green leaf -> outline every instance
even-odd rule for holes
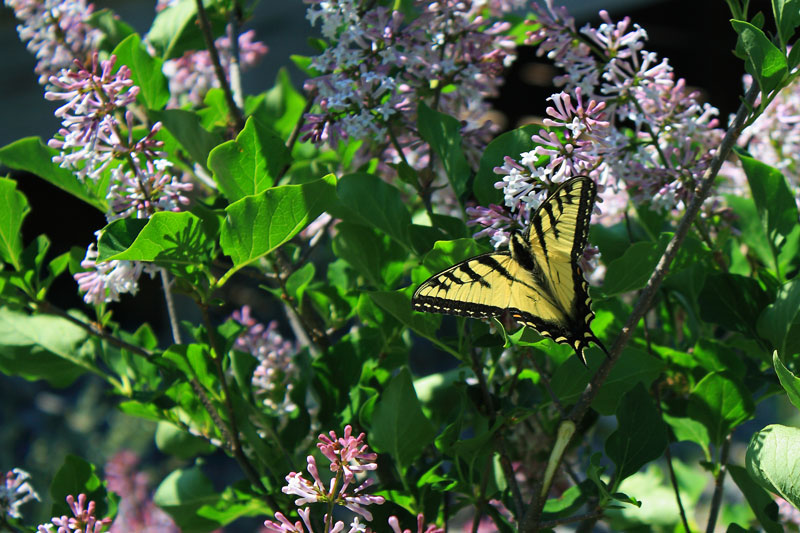
[[[112,50],[121,42],[136,31],[130,25],[125,22],[115,13],[109,9],[101,9],[93,11],[85,22],[89,25],[100,30],[103,34],[101,41],[98,45],[98,49],[103,50]]]
[[[343,206],[342,212],[337,214],[344,220],[349,220],[373,227],[388,234],[398,242],[409,247],[408,227],[411,223],[411,218],[405,205],[399,189],[387,183],[376,176],[364,173],[356,173],[344,176],[340,179],[337,188],[337,194]]]
[[[103,232],[98,242],[98,261],[123,260],[155,262],[162,265],[178,267],[181,272],[194,271],[196,267],[208,261],[208,257],[215,244],[213,237],[206,234],[203,222],[191,212],[158,212],[146,221],[145,225],[138,230],[141,224],[138,220],[120,219],[111,223]]]
[[[431,145],[431,147],[441,160],[447,176],[458,200],[462,200],[471,174],[471,169],[464,155],[461,144],[461,123],[456,119],[446,114],[431,109],[421,100],[418,107],[418,128],[420,136]]]
[[[313,280],[315,273],[315,268],[313,263],[309,262],[293,272],[286,280],[286,290],[289,296],[295,299],[299,302],[302,301],[303,295],[308,286]]]
[[[701,380],[690,394],[687,412],[689,417],[702,423],[706,426],[712,443],[719,446],[723,441],[738,425],[752,417],[754,410],[752,395],[737,379],[727,372],[721,373],[710,373]]]
[[[383,392],[375,408],[369,443],[375,450],[388,453],[403,469],[411,464],[434,439],[435,431],[429,420],[424,415],[413,386],[410,374],[404,367],[398,375],[393,378]]]
[[[777,246],[780,246],[785,238],[797,225],[798,211],[793,194],[789,188],[782,173],[777,169],[750,157],[741,150],[737,150],[737,154],[742,163],[763,229],[769,240]]]
[[[261,107],[253,111],[255,115],[263,119],[268,126],[273,129],[284,139],[288,139],[293,129],[302,115],[306,102],[304,96],[293,87],[287,68],[281,68],[278,73],[274,87],[266,93]]]
[[[786,47],[794,35],[794,31],[800,23],[800,0],[772,0],[773,11],[782,47]]]
[[[108,186],[108,178],[100,180],[96,183],[91,180],[80,182],[71,171],[60,167],[51,158],[60,152],[44,145],[38,137],[26,137],[0,148],[0,162],[10,168],[30,172],[101,211],[106,212],[108,207],[105,198],[105,192]]]
[[[495,188],[494,184],[500,180],[498,175],[494,173],[494,168],[503,166],[505,156],[517,157],[521,153],[530,151],[534,146],[531,136],[541,129],[539,125],[529,124],[502,134],[491,141],[483,152],[473,186],[473,192],[480,205],[487,206],[491,204],[503,205],[503,190]]]
[[[664,363],[643,351],[628,346],[622,353],[618,361],[614,366],[591,406],[605,415],[610,415],[617,411],[622,397],[639,382],[647,388],[665,367]],[[605,358],[595,357],[587,357],[588,369],[581,364],[576,357],[569,356],[554,372],[551,381],[551,386],[555,394],[563,404],[568,405],[575,403],[583,392],[593,372],[597,370]]]
[[[448,241],[436,241],[433,248],[423,257],[423,265],[428,269],[431,274],[441,271],[450,267],[459,262],[475,256],[481,253],[489,251],[486,247],[480,245],[474,240],[470,238],[464,238]]]
[[[150,56],[145,49],[138,34],[133,33],[126,38],[111,52],[117,56],[117,61],[115,68],[119,69],[123,65],[127,65],[130,69],[134,85],[141,87],[137,99],[141,99],[145,107],[155,110],[162,109],[170,98],[167,79],[162,72],[163,63],[161,59]]]
[[[663,418],[672,428],[677,442],[688,441],[697,443],[706,453],[710,444],[710,438],[706,426],[701,422],[685,417],[673,417],[664,413]]]
[[[203,506],[216,502],[219,497],[211,482],[198,467],[175,470],[164,479],[156,490],[152,500],[170,515],[182,531],[205,532],[218,528],[221,524],[212,518],[208,518],[198,512]]]
[[[762,30],[745,21],[732,20],[731,24],[739,36],[739,40],[743,47],[745,54],[745,64],[747,71],[757,79],[763,95],[766,95],[780,85],[786,77],[788,70],[786,59],[782,52],[770,42]]]
[[[348,262],[359,273],[365,277],[371,287],[376,288],[391,288],[405,274],[404,265],[408,255],[389,238],[373,229],[357,224],[342,222],[336,225],[336,234],[333,239],[333,248],[334,254]]]
[[[760,335],[770,341],[772,345],[784,358],[800,351],[800,278],[796,277],[782,286],[777,295],[775,302],[765,308],[758,319],[757,328]]]
[[[161,55],[164,60],[179,56],[182,52],[178,46],[187,31],[192,29],[196,22],[196,2],[192,0],[180,0],[157,14],[147,35],[147,41],[152,44]],[[194,48],[202,49],[202,44]]]
[[[154,120],[160,121],[168,132],[177,140],[193,161],[206,167],[209,154],[213,148],[222,142],[222,137],[203,128],[201,119],[195,112],[179,109],[168,109],[163,111],[151,110],[150,114]]]
[[[748,474],[762,487],[779,495],[796,507],[800,509],[800,456],[797,452],[800,447],[800,428],[789,427],[774,424],[766,427],[757,433],[753,435],[748,446],[745,459]]]
[[[643,288],[653,271],[666,247],[666,242],[661,240],[657,242],[639,242],[631,244],[622,256],[614,260],[607,266],[607,273],[601,291],[606,298]]]
[[[71,494],[77,502],[79,494],[85,494],[88,501],[94,501],[96,505],[95,510],[95,516],[99,518],[105,517],[108,511],[107,500],[107,494],[104,484],[98,476],[94,465],[72,454],[68,454],[64,459],[64,463],[56,473],[50,487],[50,494],[53,500],[52,515],[57,516],[74,516],[66,501],[66,497]]]
[[[163,353],[162,357],[171,362],[186,376],[187,380],[195,379],[204,387],[208,390],[215,390],[217,383],[216,375],[210,365],[211,356],[206,345],[200,344],[176,345],[171,346]]]
[[[770,301],[768,294],[764,291],[756,280],[739,275],[719,273],[708,275],[700,296],[700,317],[706,322],[718,324],[732,330],[741,332],[754,339],[760,339],[756,327],[759,316]]]
[[[16,375],[28,380],[44,379],[55,387],[66,387],[91,367],[82,354],[81,348],[88,338],[86,331],[66,319],[50,315],[39,315],[31,316],[0,307],[0,371],[7,375]]]
[[[791,402],[796,408],[800,409],[800,379],[785,367],[779,356],[777,350],[773,354],[773,363],[775,370],[780,382],[787,394]]]
[[[228,141],[214,148],[209,154],[208,165],[225,196],[231,201],[239,200],[245,196],[258,194],[273,186],[282,171],[291,161],[288,150],[278,135],[259,121],[250,117],[235,140]]]
[[[27,200],[23,194],[16,189],[16,181],[5,178],[0,178],[0,259],[7,263],[11,264],[15,271],[20,271],[22,267],[22,234],[21,230],[23,221],[30,210]]]
[[[301,231],[307,224],[314,220],[324,211],[329,209],[335,201],[335,191],[336,179],[332,174],[319,180],[301,185],[286,185],[268,189],[258,195],[245,197],[230,205],[225,209],[227,216],[221,230],[220,244],[224,253],[232,258],[234,266],[225,276],[229,277],[232,273],[269,253]]]
[[[635,473],[647,463],[660,457],[667,445],[667,436],[666,429],[652,399],[643,385],[638,384],[623,397],[616,414],[618,422],[618,429],[607,438],[605,445],[606,453],[614,462],[617,467],[617,480],[621,480]]]
[[[772,496],[760,487],[754,480],[758,481],[752,474],[748,475],[749,470],[737,465],[728,465],[728,471],[732,478],[743,494],[753,512],[763,528],[763,531],[770,533],[783,533],[784,529],[780,524],[777,505]]]
[[[193,459],[200,455],[208,455],[213,453],[217,449],[206,441],[190,434],[186,430],[181,429],[170,423],[162,421],[157,424],[154,440],[157,448],[162,452],[186,460]]]

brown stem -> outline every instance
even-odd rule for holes
[[[569,419],[578,424],[583,418],[614,365],[618,360],[634,329],[649,308],[668,270],[711,188],[722,164],[732,149],[745,124],[748,113],[758,94],[758,86],[754,83],[748,91],[730,127],[727,131],[709,167],[704,174],[672,238],[640,295],[630,316],[610,350],[609,357],[602,363],[569,415]],[[540,516],[550,487],[543,487],[543,491],[535,493],[523,520],[521,531],[532,532],[537,530]]]
[[[727,463],[732,435],[730,433],[725,439],[720,449],[719,470],[715,479],[715,487],[712,499],[706,533],[713,533],[718,515],[721,509],[724,481],[727,470]]]
[[[508,485],[511,490],[517,516],[522,512],[523,506],[523,501],[520,489],[516,481],[512,465],[505,448],[505,441],[500,431],[495,434],[495,439],[502,469]],[[489,419],[489,427],[494,428],[496,419],[496,415],[486,379],[482,369],[482,366],[474,350],[471,350],[471,355],[473,371],[478,379],[479,386]]]
[[[222,353],[217,342],[215,331],[211,323],[207,306],[201,305],[201,312],[208,335],[213,360],[224,398],[224,404],[229,420],[230,428],[217,416],[216,423],[220,424],[220,430],[226,433],[225,437],[230,443],[234,457],[254,486],[261,491],[269,505],[276,509],[274,501],[261,481],[258,474],[243,451],[230,392],[222,364]],[[197,387],[202,388],[198,382]]]
[[[162,286],[164,292],[169,321],[173,337],[173,342],[180,345],[182,342],[179,325],[177,319],[171,287],[172,283],[165,268],[159,268],[162,281]]]
[[[35,310],[41,312],[55,315],[67,320],[80,327],[92,335],[104,340],[117,347],[143,357],[149,361],[153,360],[154,355],[146,350],[138,346],[130,344],[106,332],[98,325],[85,323],[46,301],[39,301],[34,302]]]
[[[224,93],[226,103],[231,117],[237,130],[241,130],[244,125],[244,121],[241,111],[236,104],[219,57],[215,44],[209,21],[203,4],[203,0],[196,0],[198,22],[207,48],[209,52],[211,61],[214,68],[215,74]]]

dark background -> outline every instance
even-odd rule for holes
[[[126,447],[141,453],[155,483],[180,463],[157,452],[152,445],[153,424],[119,414],[101,383],[92,378],[84,378],[65,390],[54,390],[40,382],[32,383],[0,375],[0,471],[21,467],[33,473],[33,485],[45,499],[51,478],[66,453],[75,453],[100,466],[116,451]],[[598,24],[597,10],[605,7],[615,21],[627,15],[646,29],[650,38],[645,48],[669,59],[677,77],[685,78],[688,85],[701,91],[701,99],[719,108],[722,124],[738,105],[741,90],[742,63],[730,53],[736,42],[726,4],[721,0],[670,1],[661,2],[629,1],[604,2],[576,1],[566,3],[581,28],[585,23]],[[0,57],[4,81],[0,86],[0,146],[26,136],[39,136],[46,141],[60,126],[52,114],[57,104],[45,101],[33,69],[35,60],[18,40],[11,10],[0,10],[0,44],[4,53]],[[94,232],[106,224],[103,215],[35,177],[12,173],[32,206],[24,227],[25,242],[44,232],[52,239],[51,255],[60,254],[75,246],[85,249],[94,239]],[[245,92],[254,93],[271,88],[279,67],[288,65],[296,87],[301,87],[303,76],[289,61],[289,54],[312,55],[306,37],[318,34],[308,26],[303,2],[261,1],[254,18],[248,25],[269,48],[269,53],[256,68],[245,74]],[[557,71],[530,49],[520,49],[518,62],[507,73],[506,82],[494,105],[505,117],[504,127],[510,129],[533,116],[543,115],[547,97],[558,91],[548,82]],[[139,296],[123,296],[123,303],[111,305],[116,319],[131,330],[147,320],[166,341],[168,332],[159,285],[143,277]],[[96,8],[110,7],[143,35],[152,20],[154,2],[116,2],[96,2]],[[63,275],[53,288],[52,301],[63,308],[84,307],[72,278]],[[49,505],[27,505],[25,510],[46,521]],[[224,472],[215,467],[215,483],[239,476],[235,471]],[[227,468],[234,463],[212,457],[207,463]],[[253,531],[256,520],[227,531]],[[183,318],[191,318],[191,306],[181,306]],[[767,2],[752,2],[757,6],[769,7]]]

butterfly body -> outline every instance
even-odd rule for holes
[[[585,364],[584,351],[592,341],[605,349],[591,330],[590,324],[594,316],[586,282],[578,262],[587,243],[589,224],[597,187],[588,177],[576,177],[565,182],[539,206],[525,232],[511,235],[508,250],[484,254],[468,259],[432,276],[417,288],[411,300],[415,310],[481,318],[495,317],[508,313],[517,321],[560,343],[569,344]]]

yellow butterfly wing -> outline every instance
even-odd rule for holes
[[[482,318],[497,316],[507,312],[518,321],[559,343],[569,344],[585,364],[584,350],[593,341],[606,351],[591,329],[590,324],[594,317],[586,283],[578,262],[587,242],[590,218],[596,194],[596,186],[589,177],[576,177],[564,183],[542,203],[532,217],[530,225],[522,235],[512,235],[508,251],[479,255],[436,274],[420,285],[411,299],[415,310]]]

